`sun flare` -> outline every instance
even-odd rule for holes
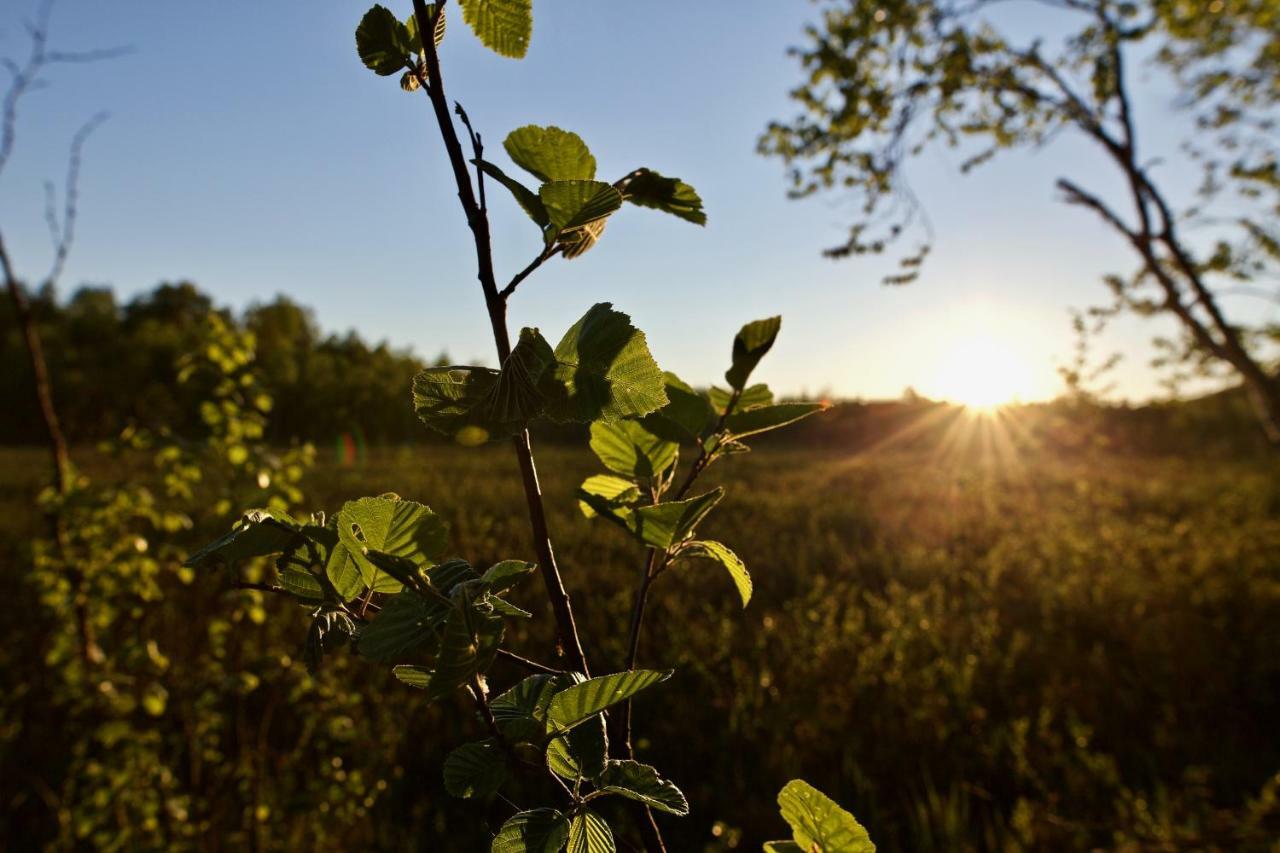
[[[943,349],[932,388],[933,395],[975,410],[987,411],[1012,403],[1028,400],[1036,396],[1035,384],[1025,357],[1009,337],[1002,334],[999,326],[982,324],[958,332]]]

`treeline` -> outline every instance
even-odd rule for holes
[[[130,422],[195,438],[205,432],[199,409],[209,390],[198,383],[178,384],[177,377],[181,356],[205,345],[209,315],[216,313],[228,323],[254,334],[261,382],[275,398],[266,438],[273,443],[337,441],[381,445],[443,440],[417,422],[408,398],[412,377],[427,364],[408,350],[366,342],[354,333],[322,335],[311,311],[282,295],[238,313],[217,305],[192,283],[163,284],[122,304],[108,287],[84,287],[63,301],[48,289],[32,295],[32,305],[44,341],[59,412],[71,441],[84,444],[113,436]],[[1014,419],[1005,431],[1015,444],[1064,450],[1103,448],[1163,453],[1214,452],[1228,455],[1261,452],[1265,446],[1243,393],[1237,389],[1195,400],[1138,406],[1100,405],[1069,399],[1014,409],[1001,417]],[[901,401],[845,402],[773,440],[782,443],[831,446],[854,451],[896,447],[954,445],[984,431],[964,428],[963,410],[914,396]],[[0,341],[5,368],[0,374],[0,391],[11,415],[0,419],[0,444],[36,444],[44,439],[25,350],[8,300],[0,300]],[[542,427],[539,439],[582,442],[581,429]],[[450,363],[443,354],[432,363]]]
[[[43,340],[60,417],[71,442],[82,443],[109,438],[130,423],[171,429],[179,435],[196,436],[204,431],[198,407],[207,394],[198,382],[180,385],[176,379],[182,355],[205,345],[209,315],[217,313],[234,326],[254,333],[262,381],[275,398],[267,439],[277,443],[295,440],[330,441],[345,435],[376,445],[426,438],[414,416],[408,398],[411,379],[426,364],[412,353],[383,343],[369,344],[354,333],[322,335],[311,311],[282,295],[238,313],[217,305],[193,283],[162,284],[121,304],[109,287],[84,287],[62,301],[49,288],[32,295],[32,306]],[[0,390],[9,414],[0,420],[0,444],[37,443],[45,437],[32,392],[30,368],[10,303],[0,302],[0,338],[4,368],[0,373]]]

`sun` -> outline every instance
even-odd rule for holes
[[[995,329],[974,329],[950,342],[944,349],[933,385],[933,395],[975,410],[987,411],[1028,398],[1034,394],[1033,382],[1025,360],[1011,343],[1002,339]]]

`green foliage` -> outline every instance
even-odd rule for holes
[[[527,52],[532,32],[532,0],[461,0],[463,18],[484,45],[498,54],[513,58],[522,58]]]
[[[566,732],[612,706],[627,699],[645,689],[670,678],[672,671],[634,670],[585,680],[555,693],[547,707],[546,716],[549,731],[557,733]]]
[[[668,468],[676,462],[679,447],[677,443],[663,440],[646,429],[640,422],[633,420],[592,423],[590,447],[605,467],[633,481],[654,479],[664,474]],[[612,489],[615,480],[601,484],[607,489]],[[610,496],[615,498],[626,489],[614,490]]]
[[[675,560],[700,559],[716,563],[724,568],[729,574],[742,599],[743,607],[747,606],[752,595],[753,587],[751,578],[743,562],[735,553],[722,543],[714,541],[691,541],[685,543],[676,551]]]
[[[443,769],[445,786],[449,793],[460,798],[488,798],[501,787],[507,776],[505,758],[501,747],[493,738],[484,741],[466,744],[455,749],[445,761]]]
[[[582,139],[576,134],[554,126],[546,127],[529,125],[510,132],[504,141],[504,148],[512,161],[543,183],[559,182],[594,181],[596,174],[596,160]]]
[[[706,218],[700,197],[692,187],[677,179],[664,177],[649,169],[637,169],[612,184],[596,180],[596,159],[582,139],[577,134],[552,126],[529,125],[510,132],[503,146],[513,162],[539,180],[542,186],[535,192],[509,176],[495,164],[482,160],[473,161],[485,174],[502,184],[513,196],[522,209],[541,228],[546,247],[557,246],[565,259],[576,258],[594,246],[602,234],[606,221],[625,201],[662,211],[697,224],[705,224]]]
[[[595,781],[599,794],[613,794],[643,803],[647,807],[675,815],[687,815],[689,811],[688,804],[682,792],[672,783],[661,778],[653,767],[633,760],[610,760],[603,773]]]
[[[359,57],[366,67],[381,76],[390,76],[412,67],[411,57],[415,50],[409,27],[399,21],[391,11],[380,5],[375,5],[365,15],[356,31],[356,44]]]
[[[626,200],[639,206],[660,210],[699,225],[705,225],[706,219],[701,199],[693,187],[678,179],[665,177],[647,168],[643,168],[630,173],[616,184]]]
[[[875,848],[866,831],[854,817],[821,792],[802,780],[788,782],[777,797],[782,816],[793,830],[793,842],[771,842],[765,845],[765,851],[781,851],[792,849],[822,853],[875,853]]]
[[[693,535],[697,526],[720,501],[725,496],[722,487],[691,499],[669,501],[637,508],[628,526],[641,541],[650,546],[664,551],[683,542]]]
[[[733,340],[732,365],[725,375],[726,380],[736,392],[742,392],[746,386],[746,382],[760,361],[771,349],[781,328],[781,317],[773,317],[753,322],[743,326]]]
[[[543,183],[538,194],[548,219],[546,238],[549,245],[568,232],[573,232],[604,219],[620,208],[623,200],[620,192],[610,184],[589,180],[568,180]]]
[[[662,375],[649,351],[643,333],[634,328],[626,314],[613,310],[609,302],[595,305],[564,336],[553,352],[536,329],[526,329],[501,371],[479,368],[434,368],[423,372],[414,379],[414,407],[420,419],[430,428],[458,437],[467,428],[479,430],[484,439],[504,438],[520,430],[538,416],[561,422],[593,422],[646,414],[666,404]]]
[[[567,842],[570,830],[569,822],[557,809],[541,808],[518,813],[504,823],[491,845],[491,853],[559,853]]]
[[[612,832],[605,820],[589,809],[584,808],[575,813],[571,821],[566,849],[567,853],[614,853],[616,848]]]
[[[376,592],[397,592],[402,584],[374,565],[369,556],[370,550],[406,559],[419,568],[430,567],[444,558],[448,535],[448,526],[426,506],[391,495],[346,502],[337,517],[337,528],[341,543],[358,565],[364,584]]]

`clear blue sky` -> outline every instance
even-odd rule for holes
[[[579,261],[557,262],[524,285],[512,303],[512,325],[536,325],[556,336],[595,301],[612,301],[647,331],[658,362],[697,384],[719,379],[733,333],[747,319],[782,313],[784,333],[761,373],[778,391],[894,398],[909,384],[932,394],[956,338],[992,322],[1017,353],[1038,391],[1057,389],[1053,369],[1072,347],[1067,308],[1104,300],[1100,273],[1129,270],[1132,262],[1117,241],[1085,214],[1055,202],[1052,181],[1058,173],[1085,173],[1104,191],[1108,181],[1084,146],[1065,139],[1039,154],[1015,155],[966,178],[943,153],[924,156],[911,176],[938,229],[937,247],[920,282],[906,289],[880,287],[885,261],[824,261],[819,251],[842,237],[850,207],[836,198],[788,202],[780,163],[755,155],[756,136],[770,119],[792,114],[786,95],[799,73],[786,51],[815,11],[809,2],[537,0],[530,56],[520,63],[488,54],[455,16],[443,48],[448,95],[463,102],[494,150],[508,130],[527,123],[558,124],[588,141],[609,180],[643,164],[687,179],[702,193],[711,220],[706,230],[635,207],[616,216],[600,246]],[[26,100],[15,159],[0,183],[0,220],[20,268],[38,276],[48,261],[42,182],[63,172],[67,142],[78,125],[98,109],[112,112],[86,153],[80,238],[63,287],[105,282],[126,296],[165,280],[188,279],[237,308],[282,292],[312,307],[324,330],[350,329],[431,356],[445,349],[457,360],[493,360],[470,244],[425,100],[365,71],[354,54],[353,31],[368,1],[226,0],[219,2],[60,0],[54,16],[53,40],[66,49],[131,44],[134,54],[105,64],[54,68],[48,87]],[[495,237],[499,270],[511,274],[538,251],[538,234],[513,204],[494,191]],[[1123,394],[1142,398],[1155,390],[1144,343],[1159,327],[1131,320],[1110,338],[1133,352],[1119,376]],[[27,47],[18,21],[34,12],[34,0],[8,0],[0,17],[0,53],[14,56]],[[1142,107],[1159,121],[1166,96],[1152,90]]]

